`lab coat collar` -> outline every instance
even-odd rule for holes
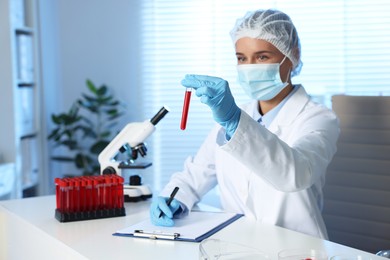
[[[282,107],[279,112],[274,119],[269,128],[271,132],[277,131],[280,126],[288,126],[293,122],[309,100],[309,97],[306,92],[302,85],[295,85],[295,88],[298,88]]]

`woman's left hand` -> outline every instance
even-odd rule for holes
[[[196,90],[195,94],[199,97],[201,102],[208,105],[211,108],[213,115],[215,121],[223,126],[226,130],[227,135],[230,137],[233,135],[238,125],[239,120],[241,111],[236,104],[230,90],[229,85],[227,81],[221,78],[209,76],[201,75],[195,75],[191,74],[186,76],[181,82],[182,85],[188,88],[193,88]]]

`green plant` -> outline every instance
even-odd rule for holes
[[[108,87],[104,85],[96,87],[91,80],[87,80],[86,84],[90,94],[82,93],[82,97],[76,100],[72,105],[68,112],[61,113],[56,115],[52,114],[52,121],[56,126],[49,135],[48,139],[53,141],[56,147],[65,147],[71,154],[64,156],[51,156],[53,160],[65,162],[73,162],[76,167],[81,170],[83,175],[91,175],[98,174],[100,171],[98,160],[98,155],[107,145],[113,137],[113,127],[118,124],[118,120],[124,113],[123,104],[118,100],[116,100],[110,92]]]

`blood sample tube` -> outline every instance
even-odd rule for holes
[[[116,189],[115,180],[113,175],[111,175],[110,178],[110,200],[111,206],[110,204],[110,209],[115,208],[116,204],[115,197]]]
[[[117,188],[118,192],[119,206],[120,208],[124,207],[124,178],[120,176],[118,176],[118,186]]]
[[[62,179],[60,183],[61,202],[61,211],[62,213],[66,212],[67,208],[68,198],[68,193],[67,186],[68,184],[66,180]]]
[[[73,200],[74,202],[74,212],[80,212],[80,202],[81,198],[80,195],[80,191],[81,181],[79,177],[75,177],[74,180]]]
[[[105,187],[104,178],[102,178],[99,176],[96,177],[97,182],[98,198],[98,202],[97,209],[104,209],[105,199],[104,201],[105,191]]]
[[[105,209],[109,209],[112,208],[111,185],[112,187],[111,180],[111,179],[109,175],[102,175],[105,177],[104,182],[105,183],[104,188],[104,207]]]
[[[64,207],[64,213],[70,213],[70,204],[71,206],[70,199],[70,183],[69,178],[65,178],[64,181],[65,182],[64,187],[65,200]]]
[[[117,178],[113,175],[112,177],[111,175],[111,184],[112,182],[111,190],[112,208],[117,208],[118,201],[117,198],[117,190],[118,182]]]
[[[186,128],[187,121],[189,108],[191,96],[192,90],[192,88],[187,88],[185,92],[183,107],[182,113],[181,124],[180,126],[181,130],[185,130]]]
[[[87,198],[86,205],[87,203],[86,210],[88,211],[92,211],[93,209],[94,198],[93,191],[93,180],[92,178],[88,176],[86,180],[86,200]]]
[[[97,206],[99,202],[98,191],[98,182],[93,176],[92,179],[92,209],[93,211],[97,210]]]
[[[69,213],[73,213],[74,212],[75,200],[74,202],[75,197],[74,194],[75,186],[75,182],[73,178],[69,178],[68,181],[68,190],[69,206],[68,211]]]
[[[60,180],[59,178],[55,178],[56,195],[56,209],[60,209],[62,205],[61,206],[61,201],[62,197],[60,191]]]
[[[87,211],[87,207],[86,192],[86,186],[87,182],[85,178],[86,177],[81,177],[80,182],[80,211],[85,212],[83,211]]]

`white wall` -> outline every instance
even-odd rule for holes
[[[138,71],[140,59],[139,54],[139,27],[138,20],[139,1],[119,0],[112,1],[108,0],[59,0],[58,4],[59,38],[59,53],[63,88],[61,90],[65,105],[69,106],[75,98],[79,96],[81,91],[85,91],[85,81],[88,77],[98,85],[105,84],[113,88],[117,97],[121,97],[128,104],[131,117],[136,115],[135,111],[139,86],[137,86],[138,78]]]
[[[139,12],[140,0],[82,0],[39,0],[42,65],[42,77],[44,101],[42,126],[48,134],[53,127],[50,121],[51,114],[66,111],[74,101],[83,92],[87,92],[85,82],[88,77],[97,85],[105,84],[113,89],[115,96],[125,102],[127,107],[127,114],[121,125],[129,121],[144,120],[144,116],[139,109],[139,92],[141,88],[138,83],[139,65],[142,59],[139,49],[139,27]],[[51,165],[48,170],[51,174],[48,185],[52,184],[51,179],[62,171],[58,163],[54,164],[49,161]],[[46,146],[47,152],[50,156],[50,147]]]

